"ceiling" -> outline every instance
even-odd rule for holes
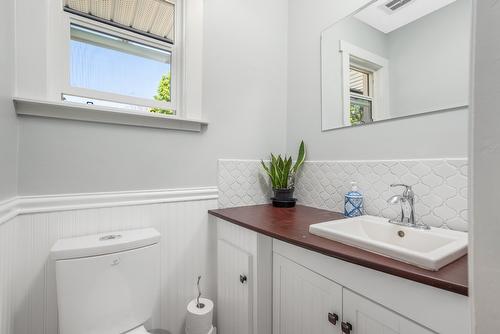
[[[354,17],[383,32],[388,33],[435,11],[456,1],[457,0],[412,0],[408,2],[394,11],[392,11],[384,6],[388,3],[396,3],[399,1],[393,0],[378,0],[353,16]]]

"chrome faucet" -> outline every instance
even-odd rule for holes
[[[421,229],[431,229],[428,225],[424,223],[418,223],[415,221],[414,198],[415,198],[413,190],[411,186],[404,184],[391,184],[390,187],[403,187],[405,188],[402,195],[397,195],[393,196],[386,201],[390,204],[401,204],[401,216],[399,220],[389,220],[389,222],[398,225]]]

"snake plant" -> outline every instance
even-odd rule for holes
[[[305,155],[306,155],[304,142],[301,141],[297,158],[294,165],[292,161],[292,157],[278,155],[276,156],[271,153],[271,159],[268,166],[263,160],[261,163],[265,171],[269,175],[272,185],[273,189],[289,189],[294,187],[295,176],[301,167],[305,160]]]

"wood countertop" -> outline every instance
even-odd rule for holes
[[[468,296],[467,255],[440,269],[436,272],[423,269],[373,253],[324,238],[309,233],[309,225],[344,218],[342,214],[335,212],[299,205],[294,208],[276,208],[269,204],[209,210],[209,214],[243,227],[288,243],[329,256],[362,266],[431,286]]]

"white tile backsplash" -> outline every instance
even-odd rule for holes
[[[262,169],[260,161],[254,160],[226,160],[220,159],[218,165],[218,187],[220,195],[219,200],[219,208],[269,203],[271,193],[267,176]]]
[[[297,181],[295,195],[301,204],[343,212],[344,195],[350,188],[350,182],[355,181],[365,198],[365,210],[367,214],[383,216],[389,218],[395,218],[399,211],[397,206],[389,205],[385,200],[395,194],[400,193],[403,189],[390,189],[390,183],[405,183],[413,186],[416,196],[416,217],[429,225],[463,231],[467,231],[467,159],[424,159],[418,160],[338,161],[306,161]],[[257,160],[220,160],[218,180],[219,184],[219,207],[226,207],[267,203],[270,195],[268,180]]]

